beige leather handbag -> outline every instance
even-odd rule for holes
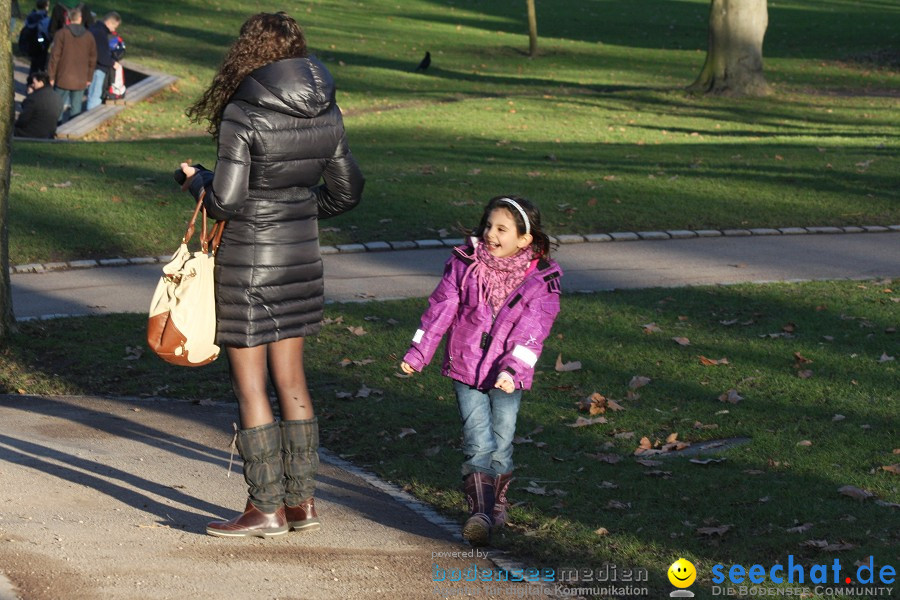
[[[201,195],[180,246],[169,263],[165,265],[151,302],[148,321],[147,340],[150,348],[162,359],[172,364],[193,367],[208,364],[218,357],[220,349],[215,343],[216,322],[214,288],[214,259],[225,225],[225,221],[218,221],[208,232],[206,211],[203,205],[204,190]],[[202,225],[200,239],[200,250],[191,252],[187,246],[195,230],[195,223],[202,210]]]

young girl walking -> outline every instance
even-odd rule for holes
[[[463,428],[465,462],[462,466],[463,487],[471,514],[463,527],[463,537],[473,545],[487,544],[492,528],[504,525],[507,518],[507,492],[513,477],[512,444],[523,391],[531,387],[534,368],[559,309],[561,268],[549,258],[550,240],[541,230],[540,210],[528,200],[514,196],[494,197],[487,205],[479,225],[466,245],[456,247],[445,265],[443,278],[430,297],[427,309],[400,366],[407,375],[421,370],[429,363],[444,334],[449,331],[442,373],[453,380]]]

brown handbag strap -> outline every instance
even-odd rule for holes
[[[196,221],[202,210],[200,243],[202,252],[215,254],[217,250],[224,232],[225,221],[217,221],[210,231],[207,227],[207,212],[203,202],[206,194],[205,188],[201,189],[197,204],[189,221],[186,232],[181,243],[188,244],[195,231]]]

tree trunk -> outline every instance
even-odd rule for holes
[[[7,220],[9,192],[11,172],[11,148],[14,112],[14,88],[12,53],[12,43],[10,32],[11,5],[9,0],[0,0],[0,71],[2,75],[0,79],[0,340],[4,340],[14,329],[14,323],[9,272],[8,231]]]
[[[768,22],[767,0],[712,0],[710,14],[708,49],[706,61],[697,79],[688,89],[695,92],[741,96],[760,96],[769,94],[771,90],[765,80],[763,70],[762,45]]]
[[[535,0],[527,0],[527,9],[529,29],[529,55],[534,58],[537,54],[538,50],[537,44],[538,40]]]

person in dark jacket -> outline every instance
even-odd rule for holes
[[[523,391],[531,387],[535,366],[559,309],[561,267],[549,258],[550,240],[541,229],[539,209],[527,200],[516,196],[497,196],[489,202],[469,244],[455,248],[447,262],[441,282],[429,298],[429,306],[400,366],[406,375],[421,371],[431,360],[444,334],[449,331],[442,373],[452,379],[462,422],[465,460],[462,467],[463,487],[471,511],[461,535],[473,545],[487,544],[493,528],[505,525],[509,502],[506,495],[512,480],[515,427]]]
[[[63,104],[61,99],[50,86],[49,77],[46,72],[37,72],[29,76],[27,90],[28,94],[22,104],[22,111],[14,125],[14,134],[19,137],[42,138],[55,138],[57,123]]]
[[[88,88],[86,110],[90,110],[100,105],[103,99],[103,92],[106,87],[109,76],[117,62],[113,56],[110,47],[109,39],[111,32],[116,31],[122,21],[121,16],[115,11],[108,12],[102,21],[95,22],[89,29],[95,39],[97,50],[97,61],[92,80]]]
[[[51,40],[48,30],[50,17],[47,10],[49,6],[49,0],[37,0],[35,9],[30,12],[26,18],[22,35],[27,34],[31,42],[26,52],[30,60],[29,75],[41,71],[46,71],[48,56],[48,51]],[[20,51],[22,38],[20,34]]]
[[[96,64],[97,50],[94,38],[82,24],[81,9],[77,7],[67,11],[70,24],[56,32],[51,50],[48,70],[51,83],[65,103],[69,103],[71,107],[70,116],[74,117],[82,111],[84,92],[91,83]]]
[[[215,265],[217,344],[226,348],[234,392],[238,400],[241,428],[236,435],[237,448],[244,460],[244,476],[250,489],[244,513],[229,521],[209,523],[207,533],[217,536],[269,536],[319,527],[313,496],[318,460],[318,427],[303,369],[304,338],[320,331],[324,302],[323,271],[318,245],[318,220],[338,215],[359,204],[365,181],[348,146],[332,77],[323,64],[307,53],[305,37],[298,23],[284,12],[255,14],[242,25],[240,34],[206,92],[186,113],[194,120],[207,119],[218,142],[216,171],[181,164],[187,190],[201,197],[210,217],[227,221]],[[271,376],[279,404],[281,420],[276,423],[267,394],[267,375]]]

